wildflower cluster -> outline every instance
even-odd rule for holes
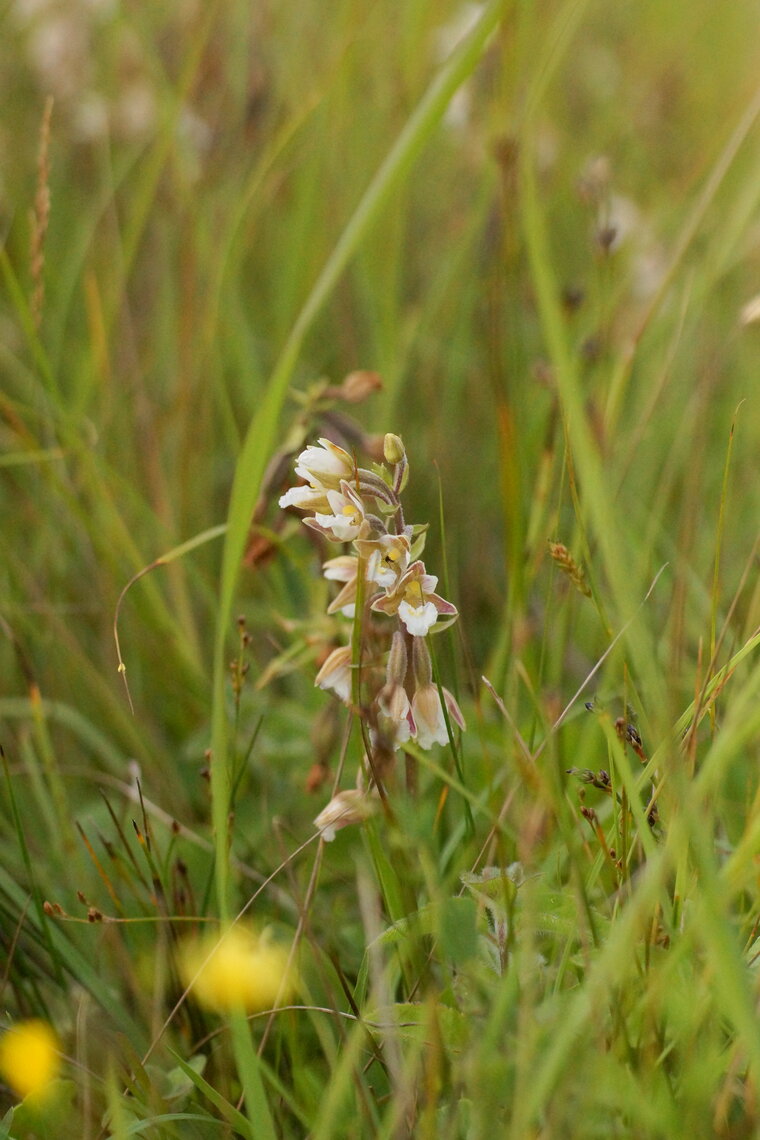
[[[279,505],[309,512],[303,524],[332,541],[352,544],[354,553],[336,556],[323,563],[324,578],[339,583],[339,591],[327,611],[362,624],[362,633],[377,642],[374,614],[390,619],[390,644],[383,670],[379,653],[371,655],[369,661],[356,661],[354,636],[330,653],[317,674],[315,684],[334,693],[347,705],[362,713],[368,726],[366,763],[370,784],[376,785],[390,770],[394,752],[411,739],[423,750],[448,741],[450,723],[465,728],[462,714],[452,694],[435,684],[427,636],[450,625],[459,616],[454,605],[436,593],[437,578],[428,572],[422,559],[426,526],[405,524],[400,496],[408,479],[407,457],[400,437],[388,434],[383,442],[385,463],[370,470],[358,466],[349,452],[324,438],[298,455],[295,472],[305,482],[282,495]],[[372,804],[361,788],[364,774],[360,774],[360,789],[339,793],[316,821],[325,839],[332,839],[335,830],[365,817]]]

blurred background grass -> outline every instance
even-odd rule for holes
[[[270,4],[16,0],[5,7],[0,55],[0,219],[4,289],[0,301],[0,499],[4,547],[0,567],[0,717],[23,843],[15,839],[10,789],[4,803],[6,1007],[21,1014],[49,1009],[59,980],[45,955],[45,919],[20,939],[27,888],[85,918],[77,892],[110,912],[115,904],[75,828],[115,846],[109,873],[132,883],[139,913],[156,910],[149,884],[127,869],[136,761],[145,798],[189,830],[180,840],[163,827],[159,876],[193,912],[211,892],[207,756],[221,543],[212,541],[139,581],[126,597],[119,628],[136,715],[132,717],[117,670],[112,631],[118,596],[133,574],[179,544],[225,521],[239,449],[298,313],[360,199],[440,65],[480,10],[474,3]],[[665,1],[618,6],[543,2],[509,5],[480,62],[362,243],[305,337],[292,381],[296,390],[364,368],[380,372],[384,387],[361,405],[339,407],[365,434],[401,433],[412,465],[406,517],[432,523],[428,554],[462,613],[451,651],[471,731],[465,747],[470,787],[494,818],[509,787],[525,808],[518,745],[478,680],[487,675],[533,748],[640,603],[661,565],[669,564],[627,642],[612,653],[585,695],[620,715],[628,699],[647,746],[660,743],[706,679],[718,634],[717,669],[760,624],[757,566],[760,424],[756,390],[760,326],[741,317],[760,287],[757,4]],[[246,617],[250,678],[236,710],[230,696],[236,787],[233,853],[263,876],[305,837],[322,801],[304,791],[318,733],[332,732],[323,696],[311,688],[320,637],[296,625],[325,607],[313,548],[275,503],[281,486],[268,485],[256,519],[268,556],[242,565],[236,607]],[[583,713],[549,741],[543,795],[561,822],[536,841],[543,857],[575,827],[564,768],[605,762],[607,744],[595,718]],[[754,793],[758,744],[735,737],[742,761],[726,762],[710,828],[738,843]],[[314,915],[359,942],[347,848],[314,901]],[[44,268],[35,270],[30,247],[40,216],[38,157],[46,101],[51,95]],[[597,605],[575,591],[548,556],[548,540],[561,540],[584,565]],[[142,979],[124,983],[122,953],[107,940],[101,951],[113,992],[139,993]],[[261,439],[267,460],[296,424],[302,406],[290,399],[281,416],[281,439]],[[300,666],[256,690],[256,681],[291,646]],[[516,813],[501,853],[508,862],[529,848]],[[435,816],[436,797],[405,824],[422,844]],[[448,849],[440,874],[464,870],[475,857]],[[137,958],[152,945],[146,934],[123,935]],[[269,902],[272,916],[291,919],[282,898]],[[70,937],[87,955],[91,930]],[[99,789],[126,833],[120,838]]]

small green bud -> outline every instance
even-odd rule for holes
[[[387,433],[384,438],[383,448],[385,461],[390,465],[395,466],[402,462],[405,458],[405,449],[402,441],[400,437],[391,433]]]

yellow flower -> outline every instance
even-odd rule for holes
[[[58,1074],[60,1066],[57,1038],[51,1026],[39,1019],[19,1023],[7,1031],[0,1040],[0,1075],[20,1099],[42,1094]]]
[[[180,953],[180,971],[184,982],[200,1005],[221,1013],[237,1008],[252,1012],[270,1008],[288,997],[294,986],[293,972],[288,968],[288,949],[237,924],[221,934],[187,942]]]

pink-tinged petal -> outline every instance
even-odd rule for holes
[[[425,572],[425,567],[422,561],[418,560],[413,562],[409,565],[399,581],[399,586],[408,585],[412,580],[420,578]]]
[[[393,742],[394,750],[396,750],[403,744],[407,742],[416,735],[416,726],[410,709],[404,719],[395,723],[395,729]]]
[[[417,560],[409,565],[399,584],[409,585],[412,581],[417,580],[425,593],[433,592],[437,586],[438,580],[437,576],[433,575],[427,573],[424,561]]]
[[[466,724],[460,708],[456,700],[451,692],[444,688],[443,692],[447,710],[450,717],[462,731],[466,731]]]
[[[423,561],[418,560],[411,564],[399,578],[394,591],[400,594],[419,598],[421,594],[427,599],[427,595],[433,595],[438,581],[437,576],[427,574]]]
[[[394,595],[380,594],[371,601],[370,609],[375,612],[381,612],[393,617],[397,611],[400,599]]]
[[[318,521],[318,517],[316,515],[313,517],[307,517],[302,520],[305,526],[323,535],[329,539],[333,538],[331,529]]]
[[[366,507],[362,498],[358,493],[353,485],[345,480],[341,480],[340,490],[344,497],[352,502],[359,513],[364,516],[366,512]]]
[[[458,609],[451,603],[436,594],[429,594],[425,593],[426,600],[434,605],[438,613],[450,616],[458,616]]]

